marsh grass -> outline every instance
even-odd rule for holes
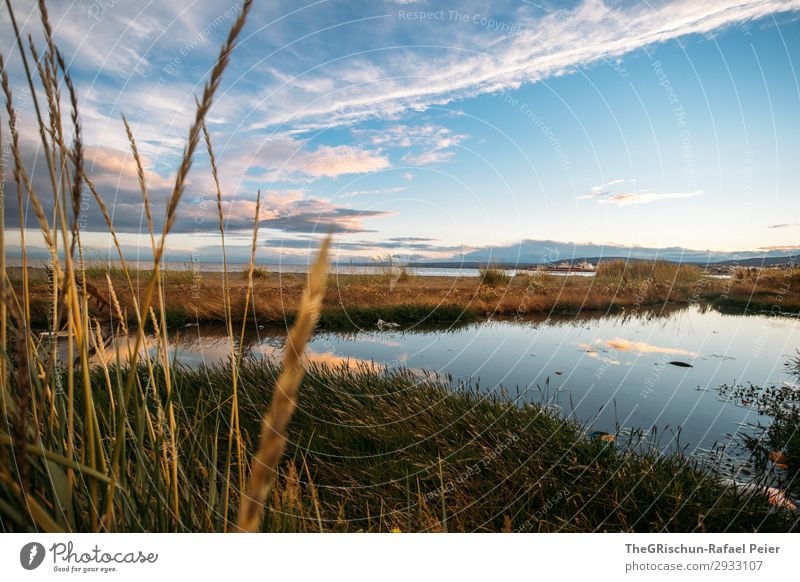
[[[21,37],[11,1],[6,4],[33,107],[49,181],[49,192],[37,191],[22,157],[14,97],[4,59],[0,55],[0,68],[20,211],[30,203],[50,258],[47,267],[47,323],[52,336],[67,336],[67,357],[59,362],[54,339],[44,347],[32,341],[31,286],[23,215],[19,216],[22,260],[18,284],[7,276],[4,246],[2,250],[2,326],[13,338],[13,351],[3,334],[2,396],[4,425],[0,434],[0,506],[4,529],[59,531],[112,531],[139,527],[165,531],[180,529],[184,523],[181,483],[191,483],[193,457],[182,459],[178,453],[184,427],[178,424],[168,350],[164,284],[184,284],[194,279],[191,270],[163,271],[162,264],[167,236],[175,222],[204,121],[253,1],[245,0],[203,89],[165,211],[166,221],[160,236],[154,232],[148,188],[135,140],[126,119],[122,120],[136,165],[152,250],[152,268],[144,273],[134,273],[127,264],[105,204],[85,169],[77,94],[64,58],[55,45],[45,1],[38,4],[46,48],[40,52],[29,37],[28,47]],[[102,327],[89,311],[89,299],[100,297],[87,278],[104,277],[120,325],[126,328],[126,318],[132,316],[136,331],[134,343],[127,354],[117,353],[117,364],[124,359],[132,365],[129,373],[109,372],[113,362],[100,361],[105,385],[96,391],[91,383],[90,353],[102,353],[105,346]],[[86,184],[102,213],[119,257],[119,268],[86,267],[80,236],[81,191]],[[141,503],[153,503],[161,515],[146,528],[140,523]],[[123,315],[113,281],[129,289],[131,311]],[[148,327],[158,337],[156,357],[141,351]],[[228,497],[219,496],[220,506],[215,508],[224,530],[229,522]],[[246,465],[240,453],[235,460],[240,485],[245,481]],[[68,92],[68,124],[63,124],[61,90]],[[52,219],[44,212],[43,195],[52,199]],[[237,451],[243,451],[240,434],[234,430],[226,441],[237,440]],[[143,292],[135,292],[133,279],[144,279]],[[230,486],[231,471],[221,476]],[[96,406],[107,395],[107,407]]]
[[[265,281],[269,279],[270,273],[266,268],[262,267],[257,267],[253,269],[252,276],[254,280]],[[246,275],[246,271],[244,274]]]
[[[609,261],[601,261],[597,266],[595,277],[600,280],[611,280],[633,285],[648,280],[654,283],[679,284],[691,283],[695,282],[703,276],[703,271],[695,265],[688,265],[666,261],[626,260],[613,260]]]
[[[489,286],[501,286],[510,284],[512,278],[502,269],[490,265],[479,268],[479,278],[482,284]]]
[[[794,376],[794,384],[785,384],[777,386],[736,386],[734,389],[740,400],[747,400],[758,412],[772,418],[766,425],[759,424],[752,433],[746,435],[745,442],[753,452],[759,467],[765,469],[771,465],[783,468],[788,476],[784,483],[787,489],[796,494],[800,494],[800,395],[797,390],[800,380],[800,354],[786,362],[786,370]]]
[[[387,371],[368,364],[333,367],[309,363],[296,405],[283,461],[274,472],[274,488],[266,503],[268,510],[261,531],[444,531],[476,531],[554,532],[559,531],[787,531],[797,527],[795,514],[774,511],[761,496],[747,496],[725,486],[682,456],[632,453],[637,441],[619,439],[618,447],[586,438],[586,428],[538,405],[522,405],[520,392],[486,388],[445,377],[401,369]],[[180,500],[185,528],[217,529],[220,524],[213,502],[221,495],[218,412],[227,408],[230,395],[230,365],[199,369],[177,368],[171,374],[180,418],[193,419],[193,430],[185,432],[178,442],[180,457],[194,461],[182,467],[191,483]],[[265,426],[262,412],[275,395],[277,378],[287,369],[270,360],[244,360],[239,370],[242,437],[247,450],[254,449]],[[158,523],[160,505],[138,504],[135,509],[143,527]],[[104,372],[95,369],[92,376],[102,407],[107,406]],[[143,368],[138,374],[144,380],[150,376]],[[155,370],[160,385],[164,374]]]
[[[375,265],[374,274],[385,279],[395,283],[400,282],[405,282],[415,277],[413,269],[407,264],[399,260],[389,252],[384,255],[373,258],[373,261]]]
[[[123,280],[127,272],[123,268],[115,263],[107,264],[101,264],[93,263],[84,265],[83,271],[86,277],[91,280],[98,279],[103,279],[107,275],[113,279],[118,280]],[[133,270],[129,267],[128,272]]]

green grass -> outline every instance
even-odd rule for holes
[[[791,316],[800,315],[800,307],[787,303],[776,302],[774,293],[763,291],[753,293],[741,296],[734,296],[730,295],[714,297],[710,298],[711,305],[719,311],[723,313],[740,315],[755,314],[765,314]]]
[[[93,263],[85,266],[85,274],[89,280],[105,279],[107,273],[112,279],[122,279],[125,275],[125,270],[116,263],[111,265],[105,264]]]
[[[125,279],[125,271],[119,263],[107,264],[92,263],[85,266],[84,271],[88,280],[92,281],[104,281],[107,274],[112,280],[121,281]],[[180,267],[174,268],[169,268],[161,267],[160,274],[162,281],[169,284],[187,284],[193,282],[197,276],[196,266],[190,262],[184,262]],[[152,269],[136,269],[129,266],[129,274],[134,278],[145,280],[150,277],[152,273]]]
[[[366,366],[357,369],[312,367],[301,388],[298,409],[290,430],[290,444],[264,528],[270,531],[439,531],[446,527],[450,531],[787,531],[797,527],[795,515],[773,511],[761,497],[744,497],[724,487],[680,456],[659,457],[623,452],[611,444],[587,440],[583,428],[537,406],[517,406],[508,395],[488,394],[468,385],[455,392],[442,379],[406,371],[382,372]],[[219,502],[219,451],[224,449],[227,434],[225,404],[230,395],[230,368],[217,367],[199,370],[177,369],[172,374],[176,413],[191,430],[181,430],[178,443],[185,480],[181,499],[182,531],[218,529],[214,504]],[[130,520],[122,530],[162,529],[166,500],[152,498],[146,482],[147,449],[137,449],[120,483],[120,494],[131,507]],[[250,451],[279,369],[267,361],[248,362],[240,369],[242,432]],[[92,377],[101,411],[108,401],[104,376],[97,371]],[[146,430],[131,416],[131,437]],[[113,418],[101,415],[100,422],[113,422]],[[154,402],[147,404],[156,413]]]

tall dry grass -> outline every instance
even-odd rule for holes
[[[508,285],[511,281],[512,277],[504,270],[494,266],[488,265],[479,269],[479,278],[482,284],[490,286],[497,286]]]
[[[137,272],[127,262],[103,196],[86,170],[76,87],[54,38],[45,1],[39,0],[38,7],[45,43],[42,50],[23,40],[11,1],[7,6],[45,160],[49,190],[37,190],[22,153],[19,117],[5,60],[0,54],[0,81],[6,104],[5,127],[0,129],[0,148],[8,136],[19,211],[22,268],[12,281],[7,270],[5,219],[0,231],[0,397],[3,424],[0,428],[0,524],[7,531],[164,531],[227,530],[238,521],[247,530],[260,521],[260,492],[271,482],[259,463],[266,458],[274,467],[284,448],[267,434],[252,464],[246,457],[247,446],[240,429],[238,393],[241,337],[252,296],[260,195],[254,220],[253,243],[244,313],[234,315],[226,259],[223,268],[222,290],[231,356],[230,397],[213,409],[215,432],[201,436],[192,434],[193,419],[180,416],[181,394],[175,391],[172,363],[169,358],[166,284],[172,282],[162,269],[167,237],[180,213],[180,205],[199,142],[204,140],[216,191],[220,235],[225,246],[222,187],[211,138],[205,124],[222,77],[252,7],[252,0],[244,0],[196,104],[196,111],[165,209],[154,208],[133,130],[124,115],[121,121],[136,167],[152,255],[152,269]],[[327,240],[309,282],[303,314],[290,334],[285,371],[275,392],[296,393],[302,373],[296,367],[316,320],[327,267]],[[31,206],[48,252],[48,334],[33,334],[28,250],[23,209]],[[88,190],[100,210],[118,257],[118,266],[106,269],[86,266],[79,224],[83,189]],[[88,308],[95,289],[88,279],[102,277],[117,330],[107,330]],[[268,418],[285,435],[292,410],[277,396]],[[105,355],[111,334],[132,334],[133,340],[109,359]],[[237,516],[240,495],[246,484],[258,494],[241,504],[247,518]],[[166,217],[160,233],[154,229],[153,215],[162,210]],[[155,330],[155,352],[145,334],[146,326]],[[66,343],[66,358],[60,358],[55,337]],[[205,504],[197,504],[196,487],[203,487]],[[61,90],[66,91],[69,111],[62,111]],[[134,278],[144,277],[144,292],[134,286]],[[96,353],[100,368],[91,369],[90,360]],[[9,169],[2,165],[0,183],[4,184]],[[234,329],[233,321],[242,321],[242,330]],[[131,298],[123,308],[121,295]],[[5,191],[0,201],[5,214]],[[102,384],[92,384],[98,373]]]
[[[630,260],[617,259],[609,261],[602,261],[598,264],[595,275],[597,279],[604,279],[618,281],[623,281],[630,284],[636,284],[646,280],[659,284],[666,283],[674,284],[696,282],[704,273],[698,266],[664,261]]]
[[[305,371],[302,360],[303,353],[319,318],[321,304],[326,287],[330,234],[323,243],[316,261],[310,271],[307,285],[293,326],[289,333],[284,353],[282,370],[273,393],[270,407],[263,419],[259,446],[253,460],[250,482],[246,494],[242,496],[238,520],[238,526],[241,531],[254,532],[260,530],[264,503],[276,480],[278,464],[286,448],[288,425],[296,407],[296,396]]]

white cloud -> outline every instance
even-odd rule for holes
[[[467,135],[454,133],[451,129],[431,124],[421,125],[395,125],[379,130],[354,130],[354,135],[358,138],[365,138],[374,146],[409,150],[403,155],[402,160],[405,164],[418,166],[442,163],[450,160],[455,156],[454,148],[467,139]]]
[[[800,9],[800,0],[742,0],[734,4],[726,0],[699,2],[684,0],[610,7],[598,0],[586,0],[574,9],[555,11],[544,16],[519,13],[518,23],[523,33],[503,36],[489,31],[479,31],[447,22],[428,23],[436,28],[439,50],[411,45],[377,53],[339,59],[301,71],[293,78],[284,77],[283,83],[254,105],[262,115],[254,127],[266,127],[285,123],[310,127],[317,127],[354,122],[371,116],[392,117],[409,110],[421,110],[467,97],[517,88],[522,84],[539,81],[605,59],[614,58],[651,45],[691,34],[706,34],[731,24],[763,17],[777,12]],[[396,21],[395,25],[412,34],[411,26],[423,27],[426,23]]]
[[[365,196],[375,196],[387,194],[395,194],[406,190],[406,187],[392,187],[392,188],[365,190],[360,190],[344,192],[336,196],[337,199],[349,198]]]
[[[322,146],[302,156],[302,171],[314,177],[336,177],[344,174],[367,173],[388,168],[390,164],[388,159],[383,155],[351,146],[339,145],[341,146]]]
[[[702,195],[703,191],[677,192],[670,192],[662,193],[645,190],[632,190],[624,189],[618,190],[614,188],[623,185],[635,185],[636,180],[617,179],[612,181],[593,187],[586,193],[577,198],[582,199],[595,200],[599,203],[623,206],[651,203],[659,200],[680,199],[694,197]]]
[[[734,23],[800,8],[800,0],[670,1],[655,4],[609,5],[597,0],[585,0],[575,8],[545,12],[533,5],[516,6],[508,17],[521,33],[504,35],[484,27],[448,21],[412,22],[399,19],[390,4],[382,3],[364,15],[384,16],[357,29],[358,35],[342,36],[342,48],[322,42],[306,48],[318,35],[312,31],[305,40],[303,26],[336,26],[344,20],[332,4],[301,11],[304,19],[280,20],[297,7],[277,3],[274,10],[255,11],[226,81],[214,106],[210,125],[224,124],[235,130],[237,141],[258,135],[261,141],[276,141],[263,135],[263,130],[285,123],[283,135],[309,128],[328,128],[372,117],[395,119],[409,110],[418,111],[472,96],[507,90],[688,34],[705,34]],[[141,149],[161,170],[172,165],[183,146],[202,78],[213,60],[219,41],[235,14],[238,2],[222,3],[200,0],[189,7],[174,2],[147,9],[129,3],[79,4],[55,1],[50,3],[50,18],[70,64],[79,74],[78,85],[85,141],[125,151],[124,133],[120,131],[119,112],[128,114]],[[403,161],[414,165],[446,162],[464,136],[433,126],[421,126],[387,131],[383,143],[373,134],[377,150],[307,148],[285,166],[289,173],[328,177],[384,169],[389,163],[381,148],[412,147]],[[35,2],[17,6],[23,33],[39,29]],[[263,44],[274,40],[281,52],[263,63]],[[9,41],[8,26],[2,26],[2,38]],[[425,2],[425,9],[438,7],[435,2]],[[283,26],[265,26],[279,20]]]
[[[679,199],[694,197],[702,195],[702,191],[696,191],[692,192],[662,193],[624,192],[613,194],[606,198],[598,200],[602,204],[612,204],[618,206],[625,206],[637,204],[644,204],[660,200]]]

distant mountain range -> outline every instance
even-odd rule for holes
[[[669,259],[658,259],[673,262],[703,266],[725,267],[730,266],[753,267],[792,264],[800,264],[800,257],[796,256],[764,257],[766,256],[737,260],[709,261],[673,261]],[[453,268],[476,269],[489,265],[508,269],[533,267],[545,264],[552,265],[562,262],[558,261],[551,263],[533,263],[519,262],[515,263],[495,261],[488,262],[474,261],[459,262],[455,261],[436,261],[434,262],[413,262],[408,265],[412,267],[441,268]],[[618,260],[637,261],[653,260],[651,259],[606,256],[608,257],[580,257],[563,261],[576,265],[585,261],[596,265],[602,261]],[[374,266],[374,263],[350,263],[357,266]]]
[[[635,246],[584,244],[542,240],[525,240],[510,245],[486,247],[455,256],[451,259],[434,261],[417,261],[418,266],[441,266],[448,265],[478,266],[490,263],[512,266],[528,266],[564,262],[579,262],[584,260],[594,263],[617,258],[621,259],[664,260],[674,262],[698,264],[738,264],[744,266],[769,265],[800,261],[800,245],[795,249],[785,249],[729,252],[689,249],[681,247],[653,248]]]
[[[576,243],[529,239],[503,246],[486,246],[442,259],[430,260],[421,255],[405,256],[411,266],[443,268],[451,267],[476,268],[490,264],[512,268],[564,262],[577,263],[585,260],[594,264],[613,259],[636,260],[661,260],[702,265],[726,265],[759,266],[800,262],[800,244],[795,248],[730,252],[689,249],[681,247],[659,248],[608,244]],[[271,264],[307,264],[307,257],[272,254],[268,256],[260,255],[260,262],[267,261]],[[168,251],[166,258],[169,262],[183,263],[193,260],[189,250]],[[249,247],[238,253],[229,252],[227,261],[231,264],[246,264],[249,260]],[[49,254],[45,248],[30,247],[27,254],[30,260],[49,260]],[[116,255],[110,255],[108,248],[88,253],[89,258],[100,260],[116,260]],[[375,266],[375,261],[368,258],[361,257],[350,261],[341,260],[340,264]],[[132,259],[143,259],[139,247],[124,247],[125,256]],[[9,256],[19,256],[19,247],[6,246]],[[221,258],[216,251],[212,259],[201,256],[200,261],[218,262]]]

